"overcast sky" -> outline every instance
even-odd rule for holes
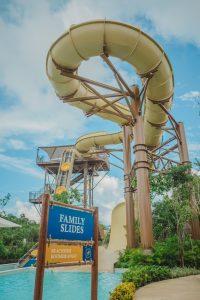
[[[154,0],[112,0],[108,1],[76,0],[67,1],[27,0],[0,0],[0,158],[0,196],[9,192],[13,195],[9,209],[18,214],[24,212],[30,217],[37,217],[36,211],[28,203],[28,191],[39,190],[43,183],[43,174],[35,165],[36,147],[42,145],[64,144],[73,143],[81,135],[93,131],[104,130],[113,132],[119,130],[116,125],[96,117],[85,118],[81,111],[62,103],[57,99],[45,73],[45,59],[48,50],[53,41],[73,24],[93,19],[102,18],[112,19],[126,22],[138,27],[149,34],[160,43],[168,55],[173,65],[175,77],[175,94],[173,112],[177,120],[181,120],[185,123],[191,159],[199,157],[200,147],[199,143],[200,122],[198,98],[200,94],[200,36],[199,32],[200,24],[200,0],[170,0],[166,1]],[[108,223],[111,208],[123,198],[122,182],[123,174],[113,169],[96,190],[96,204],[101,206],[101,217],[103,221]],[[108,82],[112,80],[105,66],[100,61],[92,60],[85,62],[81,69],[82,73]],[[118,66],[125,77],[137,81],[135,75],[121,65]]]

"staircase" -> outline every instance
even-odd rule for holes
[[[19,259],[18,263],[19,267],[28,267],[32,266],[36,264],[36,256],[34,252],[37,252],[38,243],[36,243],[32,248]]]
[[[40,204],[42,202],[42,198],[44,193],[44,188],[40,189],[39,191],[35,192],[36,191],[32,192],[29,192],[29,202],[33,204]]]
[[[71,179],[73,168],[75,156],[75,152],[74,148],[69,148],[71,149],[67,149],[63,152],[59,168],[57,176],[56,185],[56,193],[58,194],[68,190],[70,186]]]

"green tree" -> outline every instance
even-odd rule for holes
[[[171,203],[168,197],[163,197],[165,198],[159,201],[154,201],[153,206],[152,217],[153,215],[153,228],[154,236],[156,240],[164,240],[169,237],[175,234],[176,234],[176,221],[174,213],[174,209],[172,208]]]
[[[11,195],[9,192],[8,194],[1,198],[0,199],[0,209],[2,210],[8,203],[10,201]]]
[[[61,202],[69,204],[76,204],[77,201],[79,203],[81,200],[81,196],[80,192],[76,189],[71,188],[69,191],[66,191],[60,194],[54,194],[53,198],[54,198],[55,201]]]
[[[190,171],[191,165],[181,166],[175,167],[165,174],[162,174],[151,176],[151,196],[153,203],[156,196],[161,196],[162,201],[161,208],[160,210],[158,203],[156,209],[153,213],[154,217],[154,223],[159,220],[159,226],[157,223],[157,231],[161,223],[164,231],[169,230],[168,234],[176,228],[176,232],[178,237],[179,247],[180,262],[183,267],[184,265],[184,254],[185,230],[185,225],[188,224],[192,216],[192,212],[190,204],[190,196],[192,192],[192,187],[193,177]],[[166,229],[163,228],[167,225]]]
[[[3,215],[8,220],[16,223],[22,226],[18,228],[0,228],[0,263],[4,263],[8,262],[17,261],[21,257],[37,242],[38,242],[39,226],[36,222],[28,219],[23,215],[19,217],[15,216],[11,214]]]

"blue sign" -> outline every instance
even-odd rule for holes
[[[93,240],[94,230],[94,218],[92,212],[85,211],[63,206],[52,205],[49,208],[48,227],[47,238],[54,239],[63,240],[67,240],[89,241]]]
[[[89,245],[85,245],[87,246],[83,246],[83,261],[93,261],[93,255],[94,257],[93,252],[93,246]]]

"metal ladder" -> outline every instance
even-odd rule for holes
[[[62,186],[66,188],[66,190],[68,190],[70,186],[70,184],[73,168],[75,156],[75,152],[73,148],[69,148],[71,149],[67,149],[63,152],[62,157],[59,168],[57,176],[56,185],[56,187],[58,187]],[[69,163],[70,165],[68,170],[65,171],[61,169],[65,163]]]

